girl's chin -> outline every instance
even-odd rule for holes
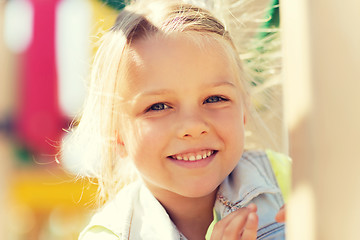
[[[205,198],[215,196],[218,188],[221,182],[220,180],[216,180],[215,176],[212,175],[205,178],[197,179],[189,179],[179,182],[172,182],[171,185],[157,184],[153,182],[152,183],[144,181],[145,184],[155,197],[162,197],[175,199],[188,198]]]
[[[191,189],[188,188],[183,191],[177,191],[176,193],[181,196],[185,198],[206,198],[211,197],[216,195],[218,187],[218,185],[211,187],[210,186],[206,187],[191,188]]]

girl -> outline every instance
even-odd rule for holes
[[[275,221],[276,214],[284,202],[266,153],[259,151],[244,151],[244,127],[249,118],[249,97],[246,85],[246,75],[232,40],[222,24],[207,11],[189,4],[173,1],[138,1],[126,7],[120,14],[114,26],[103,38],[93,66],[89,93],[80,122],[72,134],[69,145],[79,144],[84,147],[84,159],[96,168],[87,168],[87,173],[98,178],[101,197],[109,201],[92,219],[80,236],[81,240],[98,239],[201,239],[284,239],[284,224]],[[277,216],[279,222],[284,220],[283,213]],[[131,183],[134,176],[140,176],[139,180]]]

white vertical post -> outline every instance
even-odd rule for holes
[[[360,141],[360,1],[356,0],[341,1],[335,0],[282,0],[281,5],[281,16],[283,32],[284,66],[284,98],[286,119],[290,133],[290,155],[294,158],[293,171],[293,193],[289,203],[288,211],[287,236],[289,240],[302,239],[312,240],[359,239],[360,209],[360,159],[359,155]]]

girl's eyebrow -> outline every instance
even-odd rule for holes
[[[142,92],[137,95],[136,98],[146,96],[151,96],[164,95],[169,94],[173,92],[174,92],[174,91],[166,89],[156,89],[158,90],[154,90],[146,91]]]
[[[223,82],[219,82],[211,83],[205,86],[205,87],[209,88],[212,87],[227,86],[233,87],[236,88],[235,84],[231,83],[233,82],[225,81],[221,81]]]
[[[168,89],[157,89],[155,90],[151,90],[142,92],[138,94],[137,94],[135,98],[150,96],[167,95],[175,92],[175,91]],[[232,83],[228,81],[220,81],[222,82],[217,82],[213,83],[205,84],[203,88],[202,89],[219,87],[226,86],[228,86],[232,88],[236,88],[235,84]]]

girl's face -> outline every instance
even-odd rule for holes
[[[179,35],[175,37],[152,38],[144,40],[139,40],[132,45],[129,64],[130,73],[128,78],[122,82],[122,88],[121,97],[128,101],[125,107],[126,125],[126,135],[123,140],[126,152],[133,161],[141,176],[148,187],[156,197],[166,194],[168,196],[202,197],[214,193],[218,186],[234,168],[242,155],[244,140],[244,112],[240,89],[223,50],[215,40],[205,42],[202,49],[186,36]]]

